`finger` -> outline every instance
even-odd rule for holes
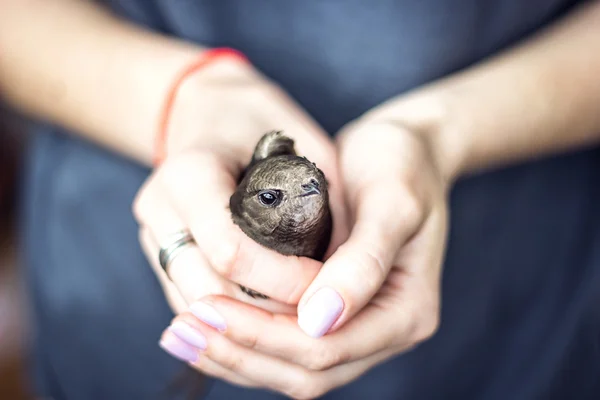
[[[319,274],[304,294],[299,305],[299,325],[310,336],[319,337],[331,330],[337,329],[361,309],[379,289],[391,267],[400,248],[408,241],[424,218],[427,210],[420,200],[421,193],[411,192],[413,174],[413,169],[405,166],[415,159],[416,145],[411,135],[403,135],[386,125],[364,132],[362,127],[350,127],[339,139],[340,168],[343,173],[345,189],[354,224],[350,237],[325,264]]]
[[[171,236],[175,233],[186,229],[186,224],[173,209],[168,198],[156,178],[152,177],[142,189],[134,204],[134,212],[144,231],[143,238],[143,244],[144,250],[156,273],[164,280],[169,280],[172,284],[165,283],[164,286],[171,288],[175,287],[187,303],[191,302],[198,298],[211,293],[220,294],[226,293],[227,282],[211,268],[199,247],[193,243],[189,244],[173,257],[167,268],[168,275],[160,265],[158,258],[161,246],[168,246],[172,240]]]
[[[255,383],[232,372],[224,368],[209,358],[203,355],[201,350],[191,345],[170,330],[166,330],[163,334],[159,343],[160,347],[172,356],[187,363],[194,368],[198,370],[203,374],[211,377],[224,380],[239,386],[253,388],[258,386]]]
[[[381,351],[354,362],[343,363],[338,366],[322,371],[310,370],[294,364],[284,362],[238,345],[196,319],[192,315],[184,313],[174,319],[172,326],[185,326],[185,339],[188,344],[197,340],[189,336],[192,331],[194,336],[200,334],[205,341],[206,345],[202,353],[223,368],[262,387],[277,391],[293,398],[302,399],[310,399],[319,397],[331,389],[347,383],[356,378],[372,367],[400,351],[399,347],[388,347]]]
[[[399,250],[414,233],[422,217],[415,198],[403,186],[388,182],[374,182],[363,186],[356,200],[355,217],[356,221],[350,237],[324,265],[320,272],[301,299],[298,310],[298,324],[310,337],[321,337],[332,328],[337,329],[366,305],[380,288],[388,274]]]
[[[212,294],[223,294],[241,301],[254,305],[270,312],[286,314],[294,314],[295,310],[293,306],[272,300],[265,300],[257,298],[252,298],[241,291],[238,284],[223,279],[213,270],[207,266],[207,274],[203,275],[201,271],[197,271],[198,267],[193,251],[198,251],[197,246],[193,245],[194,248],[190,248],[183,252],[178,254],[171,262],[168,268],[168,277],[156,260],[154,268],[161,271],[167,282],[164,287],[172,288],[178,292],[188,293],[186,296],[178,296],[185,300],[183,304],[179,303],[176,309],[182,311],[181,306],[187,307],[191,302],[205,296]],[[151,235],[149,238],[145,238],[144,243],[146,248],[150,249],[149,253],[153,254],[159,252],[159,246]],[[201,281],[193,276],[199,277],[200,275],[212,277]],[[178,271],[178,275],[174,278],[170,278],[174,274],[173,270]]]
[[[295,313],[295,307],[273,300],[264,300],[250,297],[241,291],[237,283],[226,280],[210,267],[206,258],[200,249],[196,244],[187,244],[184,250],[176,254],[169,264],[167,274],[159,264],[158,257],[161,246],[168,246],[172,240],[171,235],[175,232],[184,230],[185,224],[173,209],[163,189],[154,178],[150,178],[148,184],[144,186],[135,202],[134,210],[137,218],[142,225],[142,229],[146,231],[143,236],[143,248],[155,271],[161,280],[162,286],[171,290],[177,290],[185,305],[201,297],[211,294],[224,294],[261,307],[272,312],[277,312],[289,314]],[[181,301],[173,301],[174,294],[168,291],[167,296],[174,309],[181,310]]]
[[[389,318],[390,308],[386,307],[387,313],[376,307],[367,308],[341,329],[320,339],[310,337],[300,330],[294,317],[275,314],[220,296],[210,296],[189,306],[189,311],[202,322],[213,327],[232,342],[249,349],[294,364],[300,365],[308,370],[321,371],[343,364],[365,358],[384,349],[401,345],[406,346],[411,344],[410,335],[413,313],[407,310],[392,310],[395,318]],[[374,329],[370,334],[368,329]]]
[[[155,256],[154,269],[162,271],[162,275],[167,277],[173,286],[177,289],[188,304],[199,298],[208,294],[233,294],[233,291],[228,291],[227,287],[232,285],[223,279],[211,269],[205,259],[197,245],[192,243],[187,245],[170,260],[166,273],[159,264],[157,256]],[[145,246],[147,253],[155,254],[157,255],[161,248],[153,235],[149,233],[147,238],[145,238]],[[163,240],[163,247],[169,246],[169,242]],[[144,228],[145,231],[150,232],[150,229]]]
[[[326,385],[319,388],[314,388],[320,390],[309,393],[307,398],[311,399],[320,397],[330,390],[341,387],[355,380],[378,365],[403,351],[409,350],[406,348],[388,348],[380,352],[373,354],[366,358],[356,361],[338,366],[320,373],[322,382],[326,382]]]
[[[235,182],[231,174],[217,157],[211,154],[194,154],[180,156],[165,169],[161,179],[180,217],[188,222],[196,241],[212,267],[225,278],[250,288],[282,302],[296,304],[302,293],[316,274],[322,264],[317,261],[302,257],[287,257],[265,248],[246,236],[233,222],[228,207],[229,199],[235,188]]]
[[[165,294],[166,299],[173,312],[177,314],[186,310],[189,304],[182,295],[177,287],[170,279],[164,270],[160,266],[158,260],[148,256],[155,253],[156,246],[152,237],[148,229],[141,228],[139,232],[139,239],[143,250],[150,261],[150,264],[154,271]]]
[[[172,328],[175,324],[185,327],[187,341],[196,342],[199,334],[204,339],[206,346],[202,354],[229,371],[263,387],[291,395],[290,391],[311,383],[311,372],[305,370],[299,366],[286,363],[282,361],[248,349],[232,342],[215,330],[201,322],[191,314],[183,313],[173,320]]]

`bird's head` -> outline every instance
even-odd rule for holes
[[[302,238],[308,235],[327,235],[331,232],[319,232],[328,227],[329,210],[328,183],[322,171],[314,164],[305,158],[292,155],[282,155],[265,159],[257,163],[247,172],[230,201],[231,210],[235,220],[245,232],[258,241],[284,253],[297,253],[302,243]],[[290,246],[290,251],[285,250],[286,244]]]

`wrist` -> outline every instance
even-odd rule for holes
[[[173,77],[169,87],[166,91],[157,123],[157,128],[154,152],[154,162],[155,166],[161,163],[167,155],[177,153],[192,145],[200,132],[196,132],[201,122],[202,112],[210,108],[210,104],[216,101],[215,95],[219,95],[218,87],[225,85],[247,80],[255,71],[243,54],[232,49],[222,48],[216,48],[201,53],[179,70]]]
[[[452,103],[438,92],[430,93],[427,89],[422,91],[414,92],[392,99],[367,113],[364,117],[378,121],[385,121],[397,124],[420,137],[428,148],[433,161],[443,180],[451,185],[464,173],[469,145],[467,132],[457,135],[459,122],[456,118],[458,114],[452,111]]]

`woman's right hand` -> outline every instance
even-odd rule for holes
[[[314,162],[325,174],[330,184],[330,200],[334,222],[333,235],[328,256],[347,238],[348,231],[334,145],[321,128],[275,84],[269,81],[249,65],[229,60],[220,60],[199,71],[185,81],[178,93],[172,111],[166,146],[167,158],[152,173],[139,191],[134,203],[134,213],[140,225],[140,238],[143,249],[160,281],[170,305],[176,313],[183,312],[192,301],[210,294],[224,294],[274,312],[295,313],[298,300],[323,264],[311,259],[283,256],[252,241],[233,223],[228,207],[230,195],[234,192],[238,175],[249,162],[256,144],[263,134],[272,130],[282,130],[296,141],[296,151]],[[160,267],[158,257],[160,247],[169,243],[169,237],[180,230],[190,230],[196,243],[180,253],[169,266],[168,274]],[[252,298],[240,291],[239,284],[269,296],[269,300]]]

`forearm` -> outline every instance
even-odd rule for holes
[[[430,139],[442,169],[450,180],[477,169],[493,167],[516,161],[589,145],[600,140],[600,2],[594,2],[577,11],[546,31],[519,46],[481,64],[393,100],[382,107],[382,113],[424,134]]]
[[[154,139],[161,109],[168,87],[178,72],[202,50],[192,45],[145,31],[118,19],[91,2],[80,0],[2,0],[0,7],[0,92],[10,104],[27,114],[62,125],[94,141],[147,164],[151,162]]]

